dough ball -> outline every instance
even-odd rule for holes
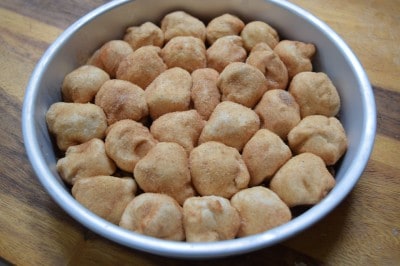
[[[145,155],[136,165],[134,171],[135,178],[139,186],[143,191],[148,192],[167,194],[175,199],[181,206],[187,198],[194,196],[195,192],[191,184],[191,178],[189,168],[189,163],[187,154],[183,147],[176,143],[170,142],[160,142]]]
[[[148,109],[143,90],[139,87],[127,81],[121,80],[109,80],[102,85],[95,98],[95,104],[101,107],[104,111],[106,115],[108,124],[110,125],[120,120],[127,119],[131,119],[137,121],[148,115]]]
[[[98,91],[103,84],[110,79],[109,75],[103,70],[97,67],[90,65],[84,65],[74,70],[65,76],[62,86],[62,94],[64,102],[86,103],[91,102]]]
[[[179,36],[192,36],[198,38],[204,42],[206,38],[206,28],[203,22],[196,18],[183,11],[176,11],[168,14],[162,19],[161,24],[161,28],[164,33],[164,37],[167,42],[174,37]]]
[[[316,47],[310,43],[306,43],[298,41],[284,40],[279,42],[274,49],[274,52],[278,54],[280,58],[285,64],[288,71],[289,81],[297,74],[301,72],[310,71],[313,69],[311,61],[316,51]]]
[[[192,79],[190,73],[183,69],[178,67],[174,67],[165,71],[156,78],[145,90],[145,97],[148,105],[151,118],[155,120],[162,115],[170,112],[179,111],[184,111],[189,109],[192,83]]]
[[[310,152],[322,158],[327,165],[334,165],[343,155],[347,148],[347,139],[344,128],[338,119],[334,117],[329,117],[318,115],[311,115],[313,116],[308,116],[302,119],[299,124],[290,131],[288,138],[289,146],[295,154]]]
[[[146,22],[139,26],[134,26],[127,28],[126,32],[124,36],[124,41],[130,44],[134,51],[141,47],[150,45],[155,46],[162,47],[164,43],[164,35],[161,29],[157,26],[151,22]]]
[[[233,62],[244,62],[247,56],[246,50],[243,47],[243,42],[241,36],[232,35],[228,35],[230,36],[225,36],[220,38],[213,43],[207,50],[206,54],[207,58],[207,66],[216,70],[219,72],[223,71],[226,66]]]
[[[105,67],[100,57],[100,49],[97,49],[88,59],[86,63],[87,65],[91,65],[99,68],[103,70],[105,69]],[[106,73],[108,74],[107,71]]]
[[[193,185],[198,193],[203,196],[214,195],[229,198],[237,192],[247,187],[250,178],[249,173],[243,160],[239,152],[235,148],[229,147],[220,142],[210,141],[198,146],[191,151],[189,159]]]
[[[291,220],[291,213],[288,207],[274,192],[267,188],[261,186],[257,186],[243,190],[237,193],[231,198],[231,205],[237,209],[241,218],[241,226],[237,236],[242,237],[252,235],[263,232],[283,224]]]
[[[182,207],[172,198],[164,194],[148,193],[143,193],[134,198],[127,206],[123,214],[119,225],[124,228],[142,234],[162,239],[180,241],[185,239],[184,231],[182,223],[183,218]]]
[[[261,71],[265,75],[268,90],[275,89],[280,89],[285,90],[288,84],[288,73],[287,69],[285,65],[276,53],[271,50],[270,51],[266,50],[258,50],[259,48],[257,46],[265,43],[258,43],[247,58],[246,63],[255,67]]]
[[[131,202],[135,195],[137,188],[135,181],[129,177],[121,178],[110,176],[94,176],[96,177],[85,178],[81,178],[76,181],[72,188],[72,194],[75,199],[84,206],[97,215],[110,222],[116,224],[118,224],[125,209],[129,202]]]
[[[237,17],[233,15],[229,14],[223,14],[223,15],[216,17],[209,22],[206,28],[206,36],[207,40],[210,45],[214,43],[218,39],[225,36],[232,35],[239,35],[245,25],[243,21]]]
[[[69,184],[74,184],[77,179],[83,177],[89,177],[101,175],[110,175],[114,173],[116,169],[114,162],[106,155],[104,142],[99,139],[95,138],[79,145],[69,147],[66,152],[64,157],[57,161],[56,168],[63,180]]]
[[[168,68],[176,67],[180,67],[186,70],[190,73],[197,69],[206,67],[206,50],[204,42],[197,38],[190,36],[178,36],[171,39],[164,47],[161,52],[161,55]]]
[[[121,120],[115,123],[108,128],[105,143],[106,152],[109,157],[112,158],[119,168],[127,172],[132,173],[134,168],[138,161],[148,153],[150,149],[154,147],[157,141],[152,136],[147,127],[143,126],[142,124],[132,120],[127,119],[125,120]]]
[[[272,49],[277,45],[279,41],[279,37],[277,31],[265,22],[259,21],[254,21],[245,25],[241,33],[241,38],[242,36],[246,50],[250,52],[253,47],[258,43],[262,42],[268,44]]]
[[[261,127],[268,129],[280,136],[284,140],[286,140],[288,134],[301,120],[299,107],[293,96],[288,92],[284,90],[277,89],[275,90],[270,90],[265,93],[260,101],[255,108],[255,112],[259,115],[261,122]]]
[[[121,61],[127,56],[133,52],[133,50],[130,45],[126,42],[121,40],[112,40],[107,42],[89,59],[88,63],[96,66],[103,69],[109,74],[111,78],[115,78],[117,69]]]
[[[246,144],[243,150],[242,156],[250,174],[250,180],[249,185],[252,186],[259,185],[266,180],[269,180],[284,163],[291,158],[292,154],[289,148],[278,135],[266,129],[260,129]]]
[[[218,79],[217,84],[222,94],[222,101],[230,101],[238,103],[250,108],[254,107],[267,89],[266,85],[266,81],[264,76],[261,71],[254,67],[248,64],[236,62],[230,64],[223,70]]]
[[[298,205],[312,205],[317,203],[322,200],[335,185],[335,180],[327,169],[323,160],[319,157],[311,153],[302,153],[302,154],[295,156],[279,169],[273,178],[270,183],[270,187],[290,208]]]
[[[251,137],[255,134],[260,127],[260,120],[256,113],[251,109],[239,104],[229,101],[225,101],[217,105],[217,106],[206,123],[199,138],[199,144],[209,141],[218,141],[227,145],[235,148],[240,151]]]
[[[144,89],[159,75],[167,69],[167,67],[163,61],[160,55],[161,51],[161,47],[152,46],[148,45],[140,48],[126,57],[120,64],[117,71],[116,75],[117,79],[126,80],[131,82],[135,84]]]
[[[58,147],[61,151],[65,151],[70,146],[81,144],[94,138],[102,139],[104,137],[107,126],[106,116],[101,108],[94,104],[88,103],[85,104],[81,103],[70,103],[58,102],[51,105],[46,115],[46,120],[50,133],[54,134]]]
[[[240,218],[237,211],[230,203],[228,199],[216,196],[206,196],[202,197],[195,197],[189,198],[184,202],[183,209],[183,223],[187,242],[206,242],[226,240],[235,238],[236,235],[240,226]]]
[[[300,112],[302,117],[313,115],[336,116],[340,109],[340,98],[335,86],[326,74],[321,72],[317,73],[313,72],[301,72],[293,78],[290,84],[289,91],[296,100],[300,107]]]
[[[161,116],[153,122],[150,129],[151,133],[158,141],[165,142],[174,142],[179,144],[187,151],[188,155],[192,149],[197,145],[200,134],[204,126],[205,122],[197,112],[196,110],[191,110],[187,111],[175,112],[165,114]]]
[[[208,119],[215,108],[220,102],[221,96],[220,92],[217,86],[217,82],[219,75],[217,71],[211,68],[205,68],[196,70],[191,74],[192,78],[191,99],[193,103],[194,107],[204,120],[208,120]]]
[[[273,51],[273,49],[267,44],[263,42],[260,42],[253,46],[253,48],[251,50],[250,54],[255,52],[268,51]]]

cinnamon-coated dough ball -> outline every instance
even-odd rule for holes
[[[98,91],[103,84],[110,79],[108,73],[101,69],[97,67],[90,65],[84,65],[74,70],[65,76],[62,86],[62,93],[64,102],[69,102],[84,103],[91,102]]]
[[[312,59],[316,51],[316,47],[310,43],[306,43],[298,41],[286,40],[282,40],[284,41],[279,42],[274,49],[274,52],[278,54],[280,58],[285,64],[288,71],[289,81],[297,74],[301,72],[310,71],[313,69],[312,64]]]
[[[270,182],[270,187],[290,208],[299,205],[312,205],[317,203],[324,198],[327,194],[335,185],[335,180],[326,168],[325,164],[321,158],[311,153],[302,153],[294,157],[281,167]]]
[[[302,119],[298,125],[291,130],[288,136],[289,147],[291,148],[293,152],[297,154],[307,152],[313,153],[322,158],[327,165],[334,165],[343,155],[347,148],[347,139],[344,128],[339,120],[334,117],[328,117],[320,115],[311,115],[313,116],[308,116]]]
[[[262,42],[268,44],[272,49],[277,45],[279,41],[279,37],[277,31],[268,24],[264,22],[260,21],[254,21],[245,25],[241,33],[241,38],[242,36],[246,50],[250,52],[253,47],[258,43]]]
[[[238,103],[250,108],[254,107],[267,89],[266,84],[266,80],[262,72],[256,68],[250,65],[245,63],[236,62],[228,65],[221,73],[217,82],[217,86],[218,86],[222,94],[222,100],[226,100]]]
[[[147,127],[143,126],[142,124],[132,120],[127,119],[118,121],[110,126],[107,131],[107,135],[105,141],[105,146],[107,154],[117,165],[122,170],[132,173],[137,162],[149,152],[149,150],[155,146],[157,141],[152,136]]]
[[[104,142],[99,139],[95,138],[79,145],[71,146],[66,150],[65,156],[57,161],[56,168],[63,180],[69,184],[74,184],[77,179],[83,177],[89,177],[101,175],[110,175],[114,173],[116,169],[116,167],[114,163],[106,154]]]
[[[226,66],[233,62],[244,62],[247,56],[246,50],[243,47],[243,42],[241,36],[232,35],[228,35],[230,36],[225,36],[218,39],[208,48],[206,53],[207,57],[207,66],[216,70],[219,72],[223,71]]]
[[[299,107],[293,96],[288,92],[284,90],[277,89],[275,90],[270,90],[265,93],[260,101],[255,108],[255,112],[259,115],[261,122],[261,127],[268,129],[280,136],[283,140],[287,140],[287,136],[291,129],[297,125],[301,120]]]
[[[80,103],[70,103],[58,102],[51,105],[46,115],[46,120],[50,133],[54,134],[58,147],[61,151],[65,151],[70,146],[81,144],[94,138],[102,139],[104,137],[107,126],[106,116],[101,108],[94,104],[88,103],[84,104]]]
[[[101,107],[104,111],[106,115],[108,124],[110,125],[120,120],[127,119],[131,119],[137,121],[148,115],[148,109],[143,90],[138,86],[127,81],[114,79],[116,80],[109,80],[102,85],[95,98],[95,104]]]
[[[242,157],[250,173],[250,180],[249,185],[252,186],[258,185],[267,180],[269,180],[284,163],[291,158],[292,154],[289,148],[278,135],[266,129],[260,129],[246,144],[243,149]]]
[[[223,15],[216,17],[209,22],[206,28],[206,34],[207,40],[210,45],[214,43],[218,39],[225,36],[232,35],[239,35],[245,25],[243,21],[237,17],[233,15],[229,14],[223,14]]]
[[[115,78],[117,69],[121,61],[127,56],[133,52],[133,50],[130,45],[126,42],[121,40],[112,40],[107,42],[96,52],[91,56],[93,57],[89,59],[88,64],[92,64],[98,67],[103,69],[109,74],[111,78]]]
[[[260,127],[260,121],[258,115],[251,109],[239,104],[229,101],[225,101],[217,105],[203,129],[199,139],[199,144],[209,141],[218,141],[227,145],[235,148],[240,151],[247,142],[257,131]]]
[[[275,89],[286,89],[288,82],[288,73],[287,69],[285,65],[276,53],[271,50],[262,50],[259,48],[261,45],[265,45],[265,43],[258,43],[252,50],[245,63],[252,65],[261,71],[265,75],[268,90]]]
[[[129,177],[120,178],[111,176],[94,176],[96,177],[85,178],[81,178],[77,180],[72,188],[72,194],[75,199],[92,212],[114,224],[118,224],[125,209],[129,202],[131,202],[135,195],[137,188],[135,181]]]
[[[129,81],[135,84],[144,89],[160,74],[166,70],[167,68],[160,55],[162,49],[159,47],[148,45],[150,46],[144,46],[138,49],[129,55],[121,62],[119,66],[116,74],[116,78]]]
[[[183,209],[183,223],[187,242],[207,242],[234,239],[240,226],[240,218],[237,211],[230,203],[228,199],[216,196],[204,196],[202,197],[193,197],[189,198],[184,202]]]
[[[149,112],[152,119],[156,119],[162,115],[171,112],[189,110],[192,81],[190,73],[183,69],[178,67],[175,67],[167,70],[160,74],[145,90],[145,97],[149,108]]]
[[[162,239],[180,241],[185,239],[185,236],[182,221],[183,220],[182,207],[172,198],[167,195],[152,193],[143,193],[134,198],[127,206],[123,214],[119,225],[124,228],[142,234]]]
[[[136,181],[141,189],[146,192],[160,193],[169,195],[175,199],[181,206],[187,198],[194,196],[195,192],[192,186],[189,168],[189,163],[187,154],[183,147],[176,143],[170,142],[160,142],[150,150],[136,165],[134,170],[134,174]]]
[[[155,46],[162,47],[164,43],[164,35],[161,29],[152,22],[146,22],[139,26],[128,27],[124,36],[124,41],[130,44],[134,51],[143,46],[151,45]]]
[[[317,73],[313,72],[303,72],[296,75],[292,80],[289,87],[289,91],[296,100],[300,107],[300,112],[302,117],[313,115],[336,116],[340,109],[340,99],[336,88],[326,74],[322,72]]]
[[[165,114],[161,116],[153,122],[150,129],[151,133],[158,141],[165,142],[174,142],[179,144],[187,151],[188,155],[192,149],[197,145],[200,134],[204,126],[205,122],[197,112],[196,110],[191,110],[187,111],[175,112]]]
[[[191,99],[193,103],[194,107],[204,120],[208,120],[208,119],[215,108],[220,102],[221,98],[220,92],[217,86],[217,82],[219,75],[217,71],[211,68],[205,68],[196,70],[191,74],[192,78]]]
[[[231,198],[231,205],[237,209],[241,218],[241,226],[237,236],[242,237],[252,235],[263,232],[283,224],[291,220],[291,212],[287,205],[272,191],[265,187],[258,186],[246,189],[245,189],[237,193]]]
[[[161,24],[161,28],[164,33],[164,37],[166,42],[177,36],[192,36],[198,38],[204,42],[206,37],[206,28],[203,22],[196,18],[183,11],[176,11],[168,14],[162,19]]]
[[[190,166],[190,170],[192,177],[192,183],[198,193],[203,196],[210,195],[214,195],[229,198],[237,192],[247,187],[250,177],[246,166],[240,154],[237,149],[227,146],[222,143],[214,141],[210,141],[202,144],[193,149],[189,156]]]
[[[161,52],[161,56],[166,64],[168,68],[176,67],[180,67],[186,70],[190,73],[197,69],[206,67],[206,50],[204,42],[198,38],[190,36],[178,36],[171,39],[164,47]]]

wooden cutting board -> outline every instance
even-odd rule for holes
[[[207,262],[211,265],[275,264],[284,265],[400,265],[400,84],[399,80],[400,66],[400,2],[395,0],[337,0],[333,1],[315,0],[293,0],[292,2],[308,10],[332,27],[350,46],[363,64],[373,85],[378,109],[378,129],[375,146],[369,163],[357,186],[343,202],[328,216],[311,228],[281,244],[244,255]],[[103,0],[64,1],[58,0],[48,1],[2,0],[0,4],[0,213],[0,264],[35,265],[115,265],[119,264],[160,265],[187,265],[188,261],[158,257],[126,248],[94,234],[76,222],[54,203],[38,182],[26,157],[21,134],[20,119],[22,102],[26,85],[33,68],[45,50],[65,28],[84,14],[107,1]],[[203,261],[190,264],[204,264]]]

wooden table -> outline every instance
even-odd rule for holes
[[[337,0],[333,1],[315,0],[292,0],[297,4],[309,11],[331,26],[352,48],[364,66],[374,87],[378,111],[378,128],[375,147],[370,161],[358,184],[348,197],[328,216],[313,227],[281,244],[248,254],[225,259],[213,260],[210,265],[232,264],[236,265],[263,263],[297,265],[329,264],[336,265],[400,265],[400,94],[400,2],[395,0]],[[94,265],[103,264],[186,265],[187,261],[159,257],[132,250],[111,242],[91,232],[76,222],[54,203],[38,182],[26,157],[20,127],[21,106],[27,81],[35,65],[45,50],[65,28],[81,16],[107,1],[103,0],[57,1],[0,0],[0,157],[0,262],[22,265]]]

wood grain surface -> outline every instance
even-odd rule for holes
[[[123,247],[92,233],[68,216],[47,194],[38,182],[26,157],[21,133],[20,118],[24,91],[33,68],[46,49],[64,29],[87,12],[108,1],[102,0],[73,0],[69,1],[53,0],[0,0],[0,208],[0,264],[33,265],[183,265],[191,264],[230,265],[257,264],[286,265],[400,265],[400,79],[400,0],[337,0],[333,1],[317,0],[296,0],[292,1],[315,15],[332,27],[352,48],[366,70],[374,89],[378,112],[378,130],[374,149],[367,168],[353,191],[335,210],[313,227],[281,244],[244,255],[209,261],[189,261],[159,257]]]

